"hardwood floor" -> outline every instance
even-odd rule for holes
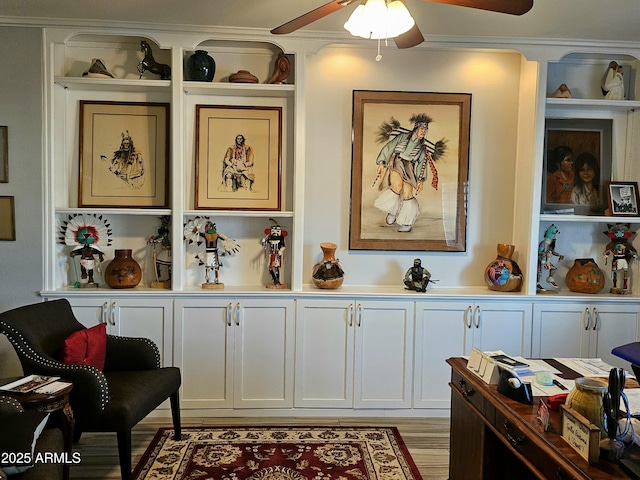
[[[331,425],[353,426],[362,425],[387,426],[397,426],[424,480],[444,480],[448,478],[449,444],[449,418],[309,418],[303,417],[285,418],[206,418],[183,418],[182,426],[215,425]],[[116,438],[115,434],[99,433],[84,433],[79,442],[74,445],[74,451],[79,452],[81,459],[80,463],[71,467],[71,480],[115,480],[120,478]],[[160,427],[172,425],[170,419],[156,418],[147,418],[135,427],[132,434],[132,465],[136,465],[157,431]]]

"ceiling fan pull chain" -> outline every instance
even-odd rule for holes
[[[378,63],[382,58],[382,56],[380,52],[380,38],[377,39],[378,44],[377,49],[378,47],[377,53],[377,57],[376,55],[375,59]],[[386,39],[385,40],[386,42]]]

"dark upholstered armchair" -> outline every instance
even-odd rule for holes
[[[62,363],[59,359],[64,342],[72,333],[85,328],[75,317],[67,300],[61,299],[20,307],[0,314],[0,332],[4,333],[14,346],[22,364],[25,374],[46,374],[59,376],[75,383],[69,399],[75,416],[75,439],[79,440],[81,432],[117,432],[122,479],[131,479],[131,429],[169,397],[176,437],[180,438],[179,388],[181,384],[180,369],[173,367],[161,368],[158,347],[149,339],[107,336],[105,366],[103,372],[93,366]]]

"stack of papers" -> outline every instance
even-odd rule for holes
[[[0,387],[0,391],[6,391],[12,393],[29,393],[52,382],[53,382],[61,377],[42,375],[29,375],[20,379]]]

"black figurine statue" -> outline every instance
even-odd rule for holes
[[[141,79],[144,72],[148,71],[153,74],[160,75],[161,80],[170,80],[171,76],[171,69],[169,65],[156,62],[153,55],[150,45],[143,39],[141,42],[141,51],[144,52],[144,58],[139,63],[137,67]]]
[[[404,277],[404,281],[405,289],[414,290],[417,292],[425,292],[429,283],[435,283],[435,281],[431,280],[431,275],[429,271],[421,265],[421,260],[416,258],[412,267],[408,269]]]

